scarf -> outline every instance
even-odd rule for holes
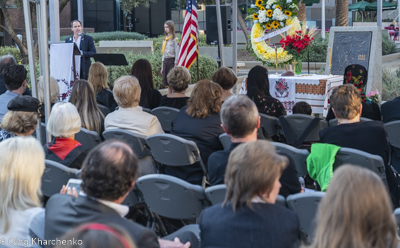
[[[169,36],[164,39],[164,41],[162,47],[162,51],[161,51],[163,55],[164,53],[164,52],[166,45],[167,41],[172,38],[172,35]]]

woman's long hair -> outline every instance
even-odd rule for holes
[[[364,248],[368,247],[385,248],[393,248],[397,247],[396,223],[392,211],[391,204],[388,193],[381,179],[373,172],[369,170],[358,166],[346,165],[341,165],[334,173],[326,194],[320,204],[317,218],[318,222],[315,240],[311,247],[316,248]]]
[[[107,83],[108,81],[108,75],[107,68],[100,62],[95,62],[90,66],[89,71],[88,81],[92,84],[95,92],[95,94],[97,94],[104,90],[109,88]]]
[[[152,99],[152,91],[154,88],[153,80],[152,69],[151,65],[148,60],[144,59],[138,59],[133,65],[131,69],[131,75],[136,77],[138,80],[141,88],[141,92],[139,105],[142,107],[146,108],[150,108],[150,104]]]
[[[70,102],[75,105],[81,118],[82,127],[92,131],[96,131],[97,133],[101,134],[102,125],[103,119],[104,121],[104,116],[98,107],[93,87],[88,81],[84,80],[79,80],[74,82],[73,88],[71,93]]]
[[[269,87],[268,71],[265,67],[259,66],[254,66],[249,72],[247,80],[247,96],[255,102],[258,107],[262,99],[260,98],[266,98],[264,97],[270,96]]]
[[[200,80],[194,87],[190,97],[187,104],[186,114],[194,118],[205,118],[220,111],[222,104],[222,95],[223,91],[220,85],[209,80]]]
[[[45,157],[43,149],[40,143],[34,137],[16,137],[4,140],[0,144],[0,188],[1,186],[0,194],[1,204],[0,209],[1,229],[1,233],[5,233],[9,230],[12,220],[10,218],[11,210],[17,210],[21,211],[35,207],[40,207],[41,189],[41,180],[45,167]]]

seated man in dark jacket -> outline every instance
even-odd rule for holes
[[[256,105],[246,95],[235,95],[228,98],[223,104],[220,112],[222,127],[224,130],[231,138],[232,143],[229,149],[212,153],[208,161],[209,181],[210,185],[223,184],[224,180],[225,171],[228,161],[229,156],[233,149],[242,143],[257,140],[257,130],[260,126],[260,117]],[[293,159],[289,158],[289,164],[283,172],[280,181],[282,185],[279,194],[285,197],[291,194],[298,193],[302,190],[297,175],[297,171]]]
[[[386,138],[386,134],[381,121],[376,121],[360,122],[360,118],[362,110],[361,97],[359,90],[351,84],[340,86],[334,89],[331,96],[331,102],[332,110],[338,120],[338,125],[330,127],[320,131],[320,142],[332,144],[342,147],[357,149],[368,153],[381,156],[384,162],[387,181],[394,206],[397,207],[399,203],[399,194],[398,185],[391,169],[388,165],[389,151],[389,146]]]
[[[124,218],[130,208],[121,204],[132,189],[138,176],[138,160],[129,146],[122,142],[113,140],[104,142],[94,148],[88,155],[84,162],[81,175],[82,181],[80,194],[76,199],[74,196],[58,194],[51,197],[47,203],[46,207],[45,224],[45,240],[55,240],[60,238],[71,229],[85,223],[96,223],[117,225],[125,229],[137,246],[139,248],[175,247],[188,248],[191,243],[183,244],[158,238],[151,230]],[[190,234],[183,236],[190,238]]]

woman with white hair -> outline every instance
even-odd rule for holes
[[[41,205],[40,199],[41,195],[41,178],[45,168],[44,157],[44,153],[40,143],[35,138],[29,137],[17,137],[0,142],[0,189],[1,206],[0,209],[0,240],[5,240],[8,248],[14,246],[19,247],[41,247],[31,242],[34,237],[43,240],[44,236],[44,209],[40,207]]]
[[[51,112],[47,125],[47,130],[51,135],[55,137],[52,141],[44,146],[45,153],[47,159],[58,162],[72,168],[80,169],[83,162],[89,150],[77,141],[75,139],[75,134],[79,132],[81,127],[81,120],[76,107],[70,103],[60,102],[55,104]]]

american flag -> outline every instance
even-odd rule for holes
[[[197,38],[198,25],[197,6],[197,0],[187,0],[186,11],[183,31],[182,34],[182,38],[179,56],[178,63],[179,66],[183,66],[189,69],[196,59],[198,53]]]

